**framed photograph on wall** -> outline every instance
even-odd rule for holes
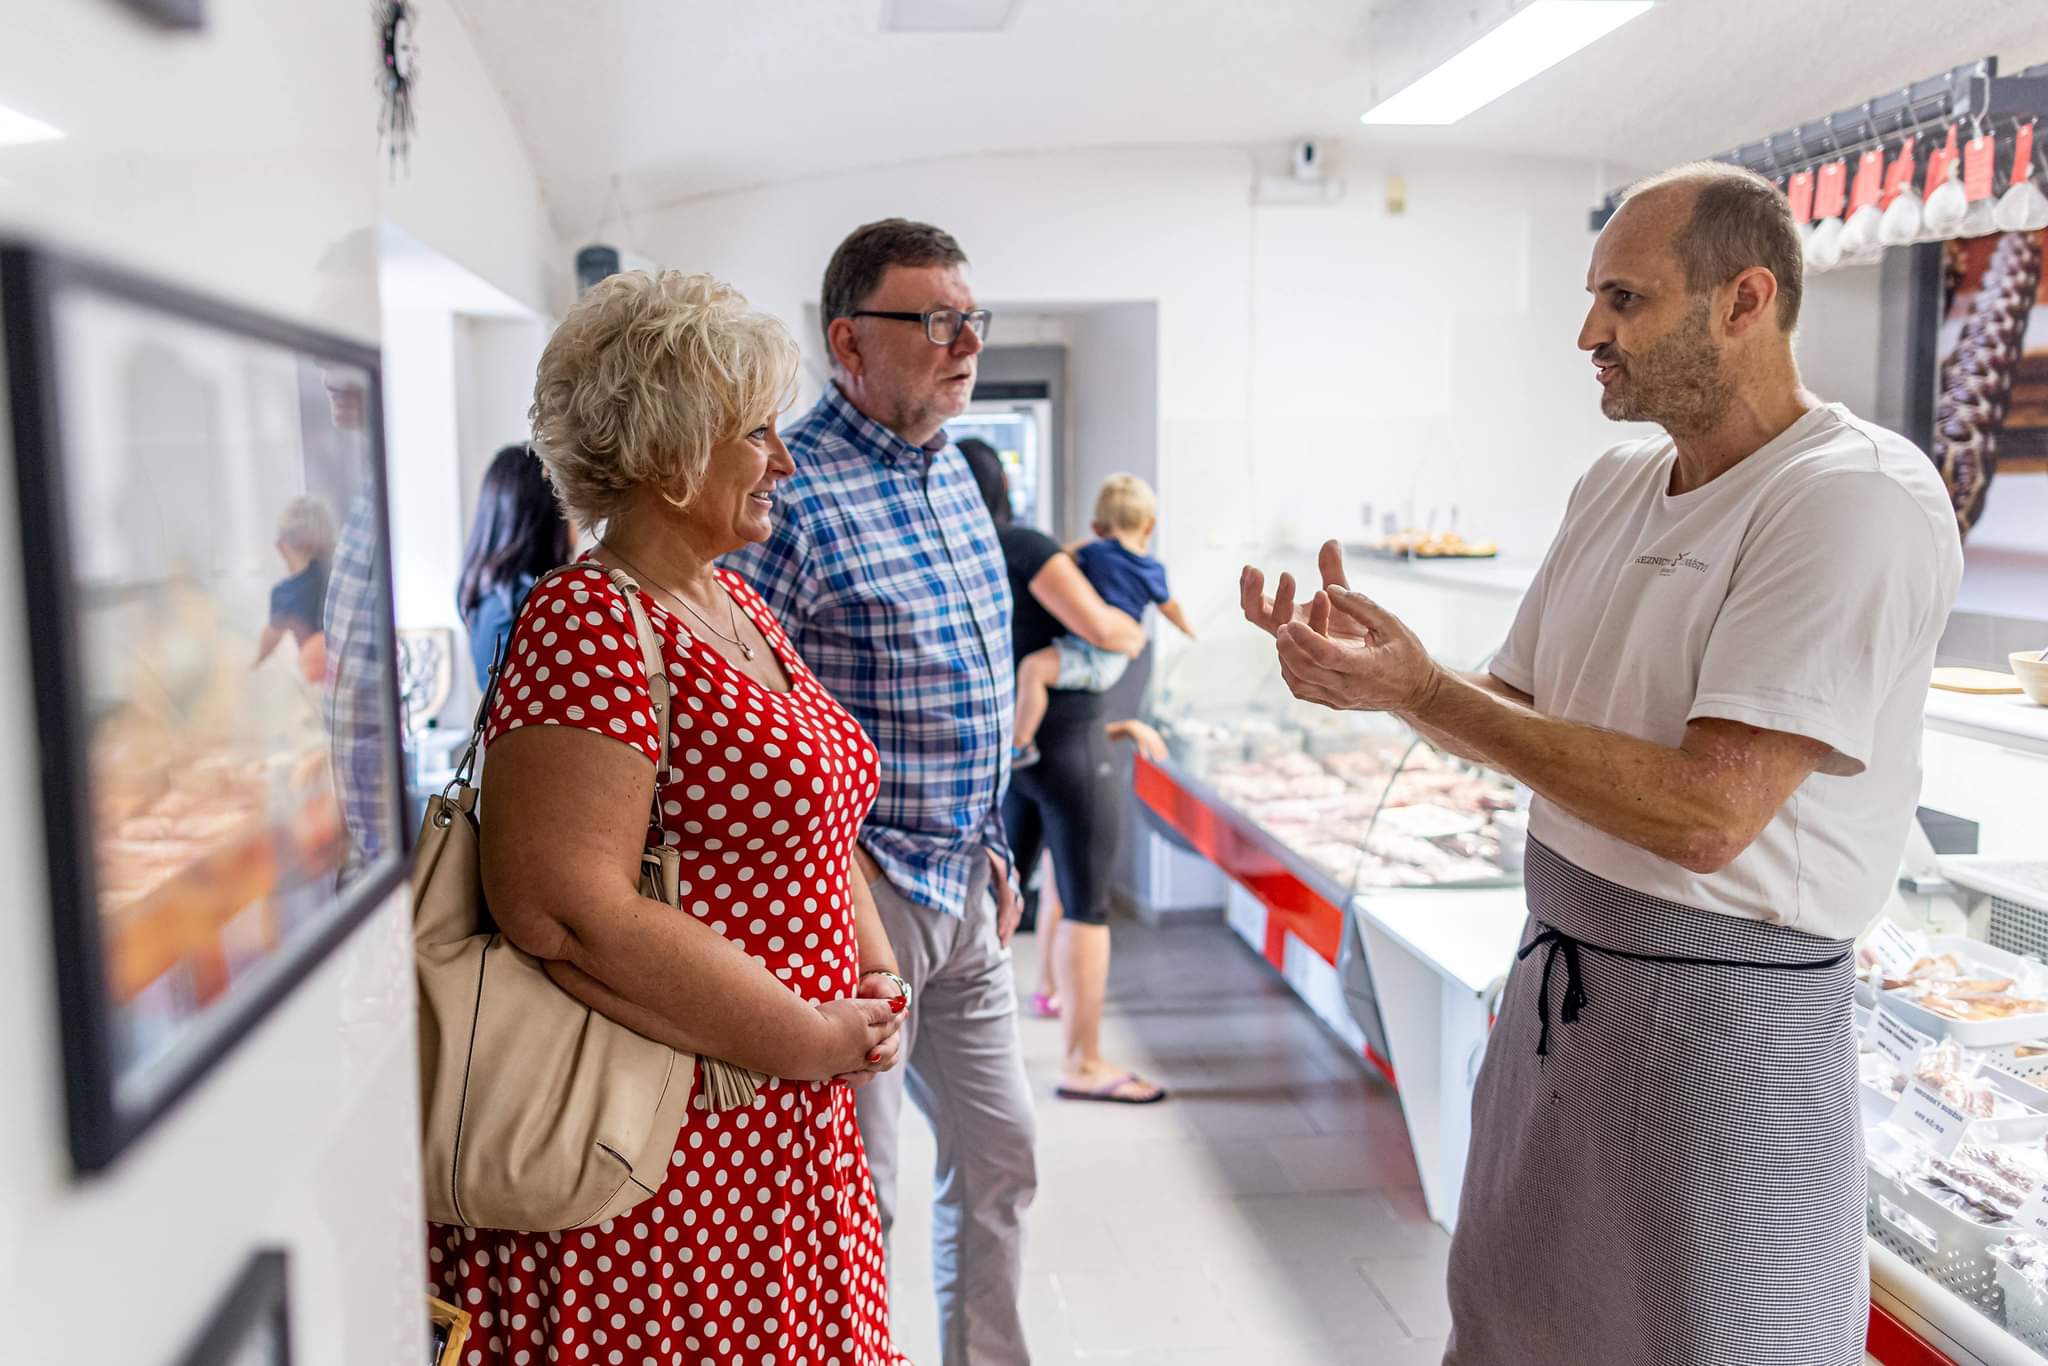
[[[81,1172],[103,1168],[182,1096],[402,880],[407,848],[377,351],[38,246],[0,242],[0,290],[23,548],[20,585],[28,621],[72,1155]]]
[[[192,1349],[179,1361],[178,1366],[291,1366],[286,1253],[268,1250],[253,1257],[232,1290],[223,1299]]]
[[[2048,617],[2048,268],[2048,231],[2029,231],[1958,240],[1917,249],[1914,344],[1924,405],[1926,447],[1948,486],[1963,539],[1964,571],[1955,611],[1992,623],[1982,636],[1985,666],[2003,668],[2010,649],[2039,649]]]

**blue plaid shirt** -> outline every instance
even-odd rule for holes
[[[775,530],[765,542],[744,548],[724,561],[751,583],[780,620],[807,666],[868,731],[881,753],[881,789],[860,841],[902,894],[939,912],[962,915],[973,866],[990,848],[1009,861],[999,808],[1007,780],[1014,697],[1009,579],[991,520],[969,467],[942,433],[929,447],[915,446],[860,413],[833,385],[812,410],[783,433],[797,470],[780,488]]]
[[[345,889],[379,860],[395,841],[391,754],[397,745],[390,723],[394,650],[383,638],[382,611],[389,602],[389,589],[379,561],[380,507],[367,490],[355,498],[338,541],[324,609],[327,680],[323,707],[330,737],[332,770],[349,842],[338,882]]]

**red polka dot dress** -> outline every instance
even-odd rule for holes
[[[598,1227],[550,1235],[429,1226],[429,1270],[440,1296],[469,1310],[474,1326],[462,1359],[471,1366],[589,1363],[606,1366],[895,1366],[877,1210],[848,1085],[770,1079],[749,1109],[719,1113],[691,1109],[679,1133],[666,1184],[651,1200]],[[670,771],[660,776],[662,821],[655,837],[681,850],[681,906],[742,947],[809,1002],[853,996],[859,973],[849,878],[853,840],[877,793],[878,755],[865,733],[796,658],[778,624],[742,580],[721,570],[721,579],[779,656],[793,687],[778,694],[740,672],[649,595],[642,598],[662,641],[674,689]],[[629,608],[600,569],[559,575],[535,593],[518,622],[486,741],[526,725],[578,726],[619,740],[655,760],[658,739]]]

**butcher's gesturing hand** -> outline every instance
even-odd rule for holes
[[[1248,566],[1241,576],[1241,604],[1247,619],[1275,637],[1284,680],[1297,698],[1337,709],[1411,713],[1424,707],[1439,683],[1439,670],[1418,639],[1396,616],[1347,586],[1339,546],[1333,541],[1324,544],[1318,559],[1324,586],[1303,606],[1296,606],[1293,577],[1282,573],[1271,598],[1264,595],[1264,575]]]

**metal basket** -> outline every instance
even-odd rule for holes
[[[1992,895],[1985,939],[1993,946],[2034,958],[2048,958],[2048,904],[2040,905],[2031,904],[2000,895]]]
[[[1870,1229],[1880,1242],[1914,1267],[1995,1322],[2004,1323],[2005,1298],[1990,1249],[2002,1243],[2014,1227],[2009,1223],[1989,1226],[1949,1208],[1910,1181],[1900,1181],[1871,1172]]]
[[[1950,881],[1989,901],[1985,939],[1995,947],[2037,959],[2048,960],[2048,861],[2003,859],[1974,856],[1952,856],[1941,859],[1941,871]]]
[[[1883,1129],[1865,1135],[1870,1161],[1868,1188],[1868,1222],[1872,1236],[1911,1265],[1997,1323],[2004,1323],[2005,1295],[1998,1274],[1999,1264],[1990,1251],[2016,1229],[2009,1219],[1990,1224],[1956,1210],[1921,1186],[1916,1179],[1893,1174],[1907,1169],[1911,1159],[1908,1146]],[[1989,1141],[2040,1141],[2048,1120],[2038,1116],[1987,1122],[1980,1126]]]
[[[2006,1330],[2027,1347],[2048,1356],[2048,1299],[2024,1276],[2000,1259],[1994,1259],[1995,1277],[2003,1297]]]

